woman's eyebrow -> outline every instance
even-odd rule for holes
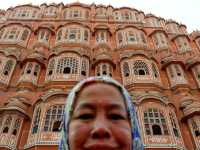
[[[89,103],[80,103],[80,105],[79,103],[77,107],[75,107],[75,112],[76,110],[87,109],[95,109],[95,106]]]

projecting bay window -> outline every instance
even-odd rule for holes
[[[193,67],[192,70],[193,74],[199,88],[200,88],[200,65],[197,65]]]
[[[42,29],[42,30],[39,31],[38,36],[38,40],[39,42],[43,42],[48,44],[50,37],[50,32],[47,30]]]
[[[152,35],[155,47],[158,49],[163,48],[167,48],[168,47],[168,43],[166,37],[164,33],[156,33]]]
[[[189,42],[188,41],[186,37],[179,37],[175,39],[175,42],[177,47],[177,51],[180,53],[182,53],[186,52],[191,51],[191,47]]]
[[[55,81],[72,80],[79,80],[83,78],[86,78],[89,74],[89,61],[87,58],[83,57],[81,57],[78,55],[70,53],[66,54],[62,54],[66,56],[60,56],[52,58],[49,61],[48,68],[46,74],[46,81]]]
[[[38,63],[34,62],[28,62],[25,66],[23,72],[22,70],[21,76],[19,80],[19,84],[21,82],[28,82],[32,83],[36,85],[37,83],[37,81],[39,77],[40,69],[40,65]]]
[[[20,42],[26,42],[29,36],[30,32],[28,29],[22,27],[14,26],[12,27],[11,25],[10,27],[6,27],[2,29],[1,28],[0,34],[0,38],[1,42],[9,42],[13,43]]]
[[[89,30],[87,29],[75,27],[72,27],[68,28],[63,28],[59,29],[58,33],[57,31],[56,41],[57,43],[62,42],[72,42],[74,43],[79,42],[88,43],[89,41]]]
[[[1,116],[0,131],[0,138],[1,136],[0,144],[0,148],[1,150],[1,146],[5,146],[6,145],[12,149],[16,149],[18,139],[20,131],[20,130],[22,123],[22,119],[19,117],[15,115],[4,115],[6,116]]]
[[[142,60],[133,60],[129,59],[131,60],[127,60],[121,63],[121,68],[123,79],[124,84],[139,83],[153,83],[160,84],[161,82],[159,72],[156,64],[152,62],[147,60],[148,61]]]
[[[180,84],[187,84],[187,81],[185,77],[184,72],[180,64],[172,64],[168,66],[167,69],[167,73],[172,87],[177,85]]]
[[[200,149],[200,116],[194,116],[188,120],[188,122],[193,138],[195,143],[196,149]]]
[[[145,35],[142,31],[138,31],[134,29],[129,29],[131,30],[119,31],[118,30],[117,37],[117,42],[119,46],[121,46],[129,44],[134,44],[145,45],[147,44],[147,40]]]
[[[111,64],[107,63],[100,63],[96,66],[95,70],[96,74],[96,76],[108,76],[112,77],[113,68],[112,68]]]
[[[0,56],[0,71],[1,69],[0,76],[0,82],[6,85],[8,85],[9,82],[13,72],[16,62],[16,60],[11,58]]]

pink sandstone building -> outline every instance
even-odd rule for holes
[[[0,150],[47,150],[49,149],[56,150],[58,146],[64,106],[66,98],[71,88],[79,81],[90,76],[110,76],[122,83],[131,94],[132,100],[136,107],[143,139],[146,150],[200,150],[200,31],[196,31],[188,33],[185,25],[177,23],[176,21],[164,19],[151,14],[146,14],[133,8],[124,7],[120,8],[114,8],[110,6],[97,5],[93,4],[89,5],[79,3],[65,4],[43,4],[39,6],[27,5],[17,6],[0,12]]]

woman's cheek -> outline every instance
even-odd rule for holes
[[[114,137],[115,135],[115,138],[118,142],[119,143],[127,148],[124,149],[131,149],[129,148],[133,145],[131,144],[132,140],[131,129],[130,124],[123,123],[121,124],[117,124],[119,125],[114,124],[112,128],[113,132],[112,130]]]
[[[84,144],[86,140],[89,136],[89,129],[90,131],[89,127],[90,129],[89,125],[86,125],[82,123],[78,122],[77,122],[73,121],[75,122],[71,122],[69,126],[69,138],[70,136],[69,140],[70,148],[71,146],[74,147],[80,147]]]

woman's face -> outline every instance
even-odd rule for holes
[[[111,85],[103,83],[97,83],[89,85],[82,89],[79,94],[74,105],[74,110],[70,121],[69,128],[69,140],[70,150],[131,150],[131,143],[132,139],[131,134],[131,129],[127,114],[126,108],[125,106],[123,97],[117,88]]]

